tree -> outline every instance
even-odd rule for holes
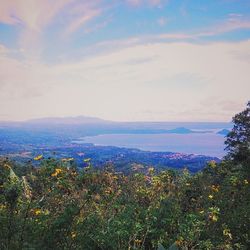
[[[234,125],[232,130],[227,136],[227,138],[225,142],[226,146],[226,150],[228,151],[228,157],[237,163],[249,163],[250,161],[250,101],[249,101],[245,110],[237,114],[233,117],[233,121]]]

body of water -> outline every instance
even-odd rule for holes
[[[143,150],[151,151],[172,152],[186,153],[207,155],[208,156],[213,156],[221,158],[225,155],[224,149],[225,147],[224,143],[225,139],[224,137],[215,133],[192,133],[190,134],[108,134],[93,136],[85,137],[80,139],[77,143],[93,143],[94,145],[107,146],[113,146],[131,148],[135,148]]]

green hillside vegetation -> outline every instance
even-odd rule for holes
[[[40,162],[39,167],[33,167],[32,164],[20,167],[5,158],[0,161],[0,249],[160,249],[187,249],[250,249],[250,243],[250,101],[246,109],[233,118],[234,128],[227,136],[226,143],[228,155],[221,163],[209,162],[203,170],[193,175],[186,170],[178,171],[169,170],[158,172],[151,166],[144,174],[135,166],[129,175],[115,172],[113,166],[107,166],[102,170],[91,167],[91,159],[85,159],[86,168],[78,170],[72,158],[58,160],[52,159],[45,159],[41,156],[37,156],[34,160]]]

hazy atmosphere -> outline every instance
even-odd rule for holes
[[[0,250],[7,250],[163,250],[249,250],[250,242],[250,20],[250,0],[0,0]]]
[[[90,1],[64,0],[52,1],[48,0],[12,0],[0,2],[0,120],[24,120],[33,118],[57,116],[76,116],[83,115],[118,121],[230,121],[233,115],[243,109],[248,101],[250,90],[250,2],[229,0],[208,1],[138,0],[109,1],[95,0]]]

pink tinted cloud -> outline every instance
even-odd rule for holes
[[[84,15],[78,17],[72,20],[70,24],[68,26],[66,30],[65,34],[68,35],[76,31],[82,26],[100,14],[101,11],[99,10],[93,10],[91,11],[90,11]]]
[[[8,0],[1,3],[0,16],[0,22],[10,24],[12,25],[21,24],[26,28],[39,31],[51,22],[52,20],[58,13],[61,9],[72,2],[74,0],[59,0],[55,1],[45,0],[41,1],[41,0],[36,1],[32,0]]]
[[[66,27],[64,35],[69,35],[74,32],[76,31],[90,21],[100,15],[101,15],[102,11],[100,1],[96,0],[94,1],[88,2],[88,1],[77,3],[70,9],[68,11],[68,15]]]
[[[233,19],[230,18],[224,22],[208,28],[198,31],[190,33],[169,33],[158,35],[157,38],[166,39],[181,40],[192,39],[196,39],[204,37],[210,37],[234,31],[244,29],[250,29],[250,20],[248,19],[239,19],[241,18]]]
[[[137,6],[148,5],[156,7],[160,7],[164,4],[168,2],[168,0],[127,0],[128,4],[132,5],[133,6]]]
[[[242,19],[236,18],[238,19],[232,19],[230,18],[224,22],[213,27],[197,33],[195,35],[196,37],[209,36],[213,36],[225,33],[231,32],[237,30],[246,29],[250,29],[250,20],[248,19]]]
[[[76,31],[80,26],[85,24],[89,20],[95,17],[102,12],[99,10],[100,0],[94,0],[90,1],[86,0],[44,0],[8,0],[1,3],[0,14],[0,22],[12,25],[22,25],[25,29],[32,30],[36,32],[41,32],[44,28],[50,24],[57,15],[62,13],[65,15],[64,18],[69,21],[69,24],[65,24],[69,33]]]
[[[11,25],[17,25],[20,29],[18,43],[20,48],[27,52],[24,56],[39,57],[43,50],[42,37],[47,27],[52,24],[55,19],[59,20],[63,20],[62,33],[64,35],[69,35],[78,30],[82,26],[102,13],[102,4],[101,0],[25,0],[6,0],[1,2],[0,15],[0,23],[5,23]],[[64,17],[61,19],[58,17]]]
[[[4,54],[8,53],[9,50],[4,46],[5,45],[0,44],[0,54]]]
[[[10,0],[11,1],[6,1],[1,3],[0,14],[0,22],[8,24],[15,24],[19,22],[17,18],[14,15],[13,17],[13,13],[15,13],[15,6],[14,1]]]

